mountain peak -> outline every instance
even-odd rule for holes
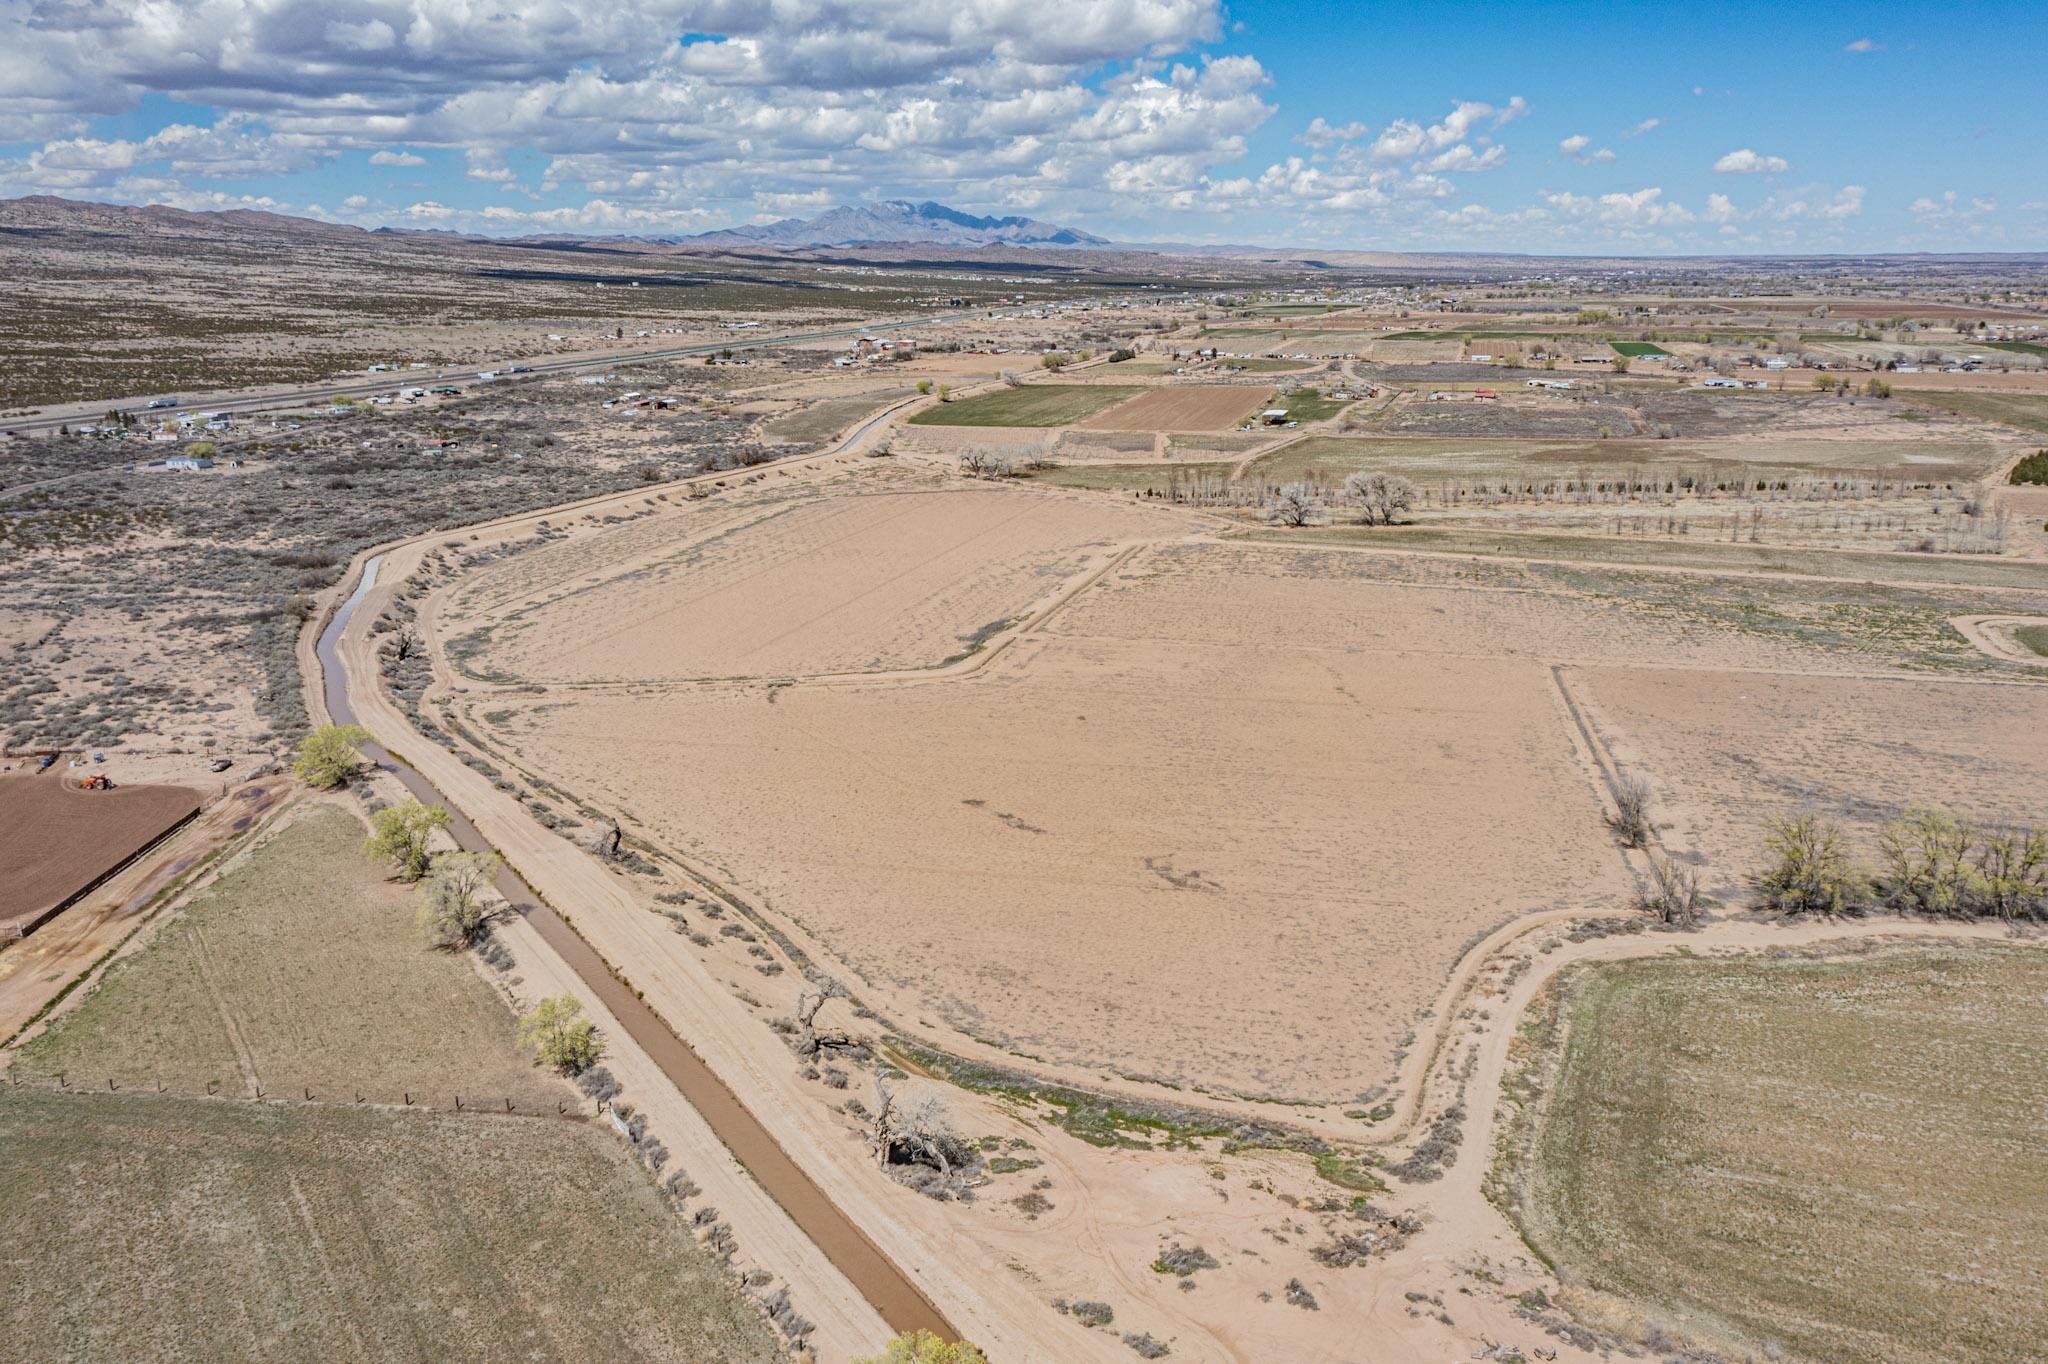
[[[683,239],[697,244],[793,248],[806,247],[845,247],[879,244],[932,244],[959,247],[999,245],[1043,247],[1109,245],[1106,239],[1075,229],[1021,216],[977,216],[934,201],[886,200],[867,205],[837,207],[811,219],[787,219],[767,224],[726,229]]]

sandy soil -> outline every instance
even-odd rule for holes
[[[1262,385],[1182,385],[1158,388],[1076,423],[1076,429],[1106,431],[1225,431],[1264,406],[1271,390]]]
[[[1663,835],[1669,848],[1704,856],[1714,893],[1740,899],[1745,878],[1758,864],[1765,818],[1819,809],[1839,818],[1867,845],[1881,820],[1912,804],[1938,804],[1990,823],[2038,821],[2048,801],[2048,687],[1888,678],[1774,676],[1762,673],[1594,668],[1571,674],[1591,719],[1624,767],[1649,779],[1671,826]]]
[[[1176,531],[1177,524],[1154,512],[1104,501],[1081,506],[1058,494],[984,486],[929,487],[901,478],[856,496],[765,505],[753,518],[690,531],[688,511],[664,518],[674,538],[647,552],[625,542],[617,562],[599,562],[566,590],[463,621],[467,629],[490,628],[490,645],[470,663],[472,670],[550,684],[859,671],[936,665],[976,647],[977,633],[1006,621],[1096,561],[1112,541]]]

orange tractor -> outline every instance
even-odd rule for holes
[[[95,773],[82,779],[80,783],[80,789],[89,791],[98,790],[110,790],[114,787],[109,777],[104,773]]]

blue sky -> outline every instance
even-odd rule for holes
[[[2048,16],[2041,3],[1921,4],[1347,4],[1244,0],[633,0],[593,7],[557,0],[97,0],[16,0],[0,62],[0,191],[204,207],[260,206],[343,221],[493,232],[692,232],[882,197],[933,197],[972,211],[1029,213],[1124,239],[1284,243],[1355,249],[1682,253],[2048,250],[2048,159],[2038,127]]]

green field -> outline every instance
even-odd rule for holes
[[[0,1314],[0,1359],[253,1361],[404,1360],[656,1361],[763,1364],[779,1357],[765,1325],[611,1134],[586,1121],[113,1094],[62,1094],[29,1088],[0,1094],[0,1224],[9,1289]]]
[[[1131,385],[1029,384],[927,408],[910,419],[910,424],[976,427],[1057,427],[1069,425],[1147,390]]]
[[[1555,1074],[1509,1145],[1504,1181],[1529,1240],[1569,1278],[1631,1301],[1647,1320],[1732,1339],[1738,1353],[1775,1342],[1799,1360],[1990,1364],[2036,1356],[2048,1325],[2048,1298],[2039,1291],[2048,1253],[2048,1036],[2038,1027],[2039,1002],[2048,990],[2048,956],[2038,950],[1923,950],[1851,960],[1655,960],[1582,969],[1557,995],[1564,1049]]]
[[[1323,395],[1319,390],[1305,387],[1275,400],[1277,405],[1285,408],[1288,420],[1305,423],[1326,420],[1339,414],[1355,400],[1331,398]]]
[[[1609,343],[1612,349],[1622,356],[1633,358],[1669,356],[1671,353],[1655,343],[1636,341],[1614,341]]]
[[[2048,344],[2029,342],[1982,342],[1977,344],[1987,349],[1994,349],[2008,352],[2048,358]]]
[[[2021,646],[2040,656],[2048,657],[2048,625],[2028,625],[2017,628],[2014,632],[2014,637]]]
[[[510,1012],[467,959],[427,951],[415,933],[416,897],[361,855],[366,826],[343,808],[322,805],[306,811],[156,930],[146,948],[115,963],[88,997],[54,1028],[22,1047],[13,1072],[28,1079],[67,1076],[74,1085],[167,1088],[182,1093],[267,1093],[402,1102],[406,1093],[447,1103],[456,1092],[500,1104],[509,1096],[522,1111],[553,1110],[571,1089],[537,1071],[509,1045]]]

